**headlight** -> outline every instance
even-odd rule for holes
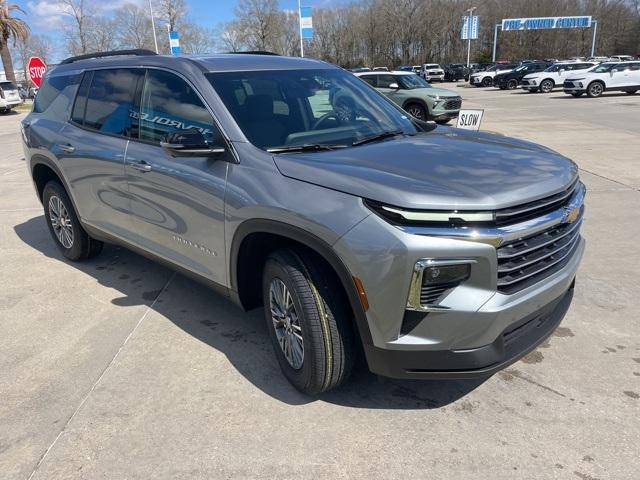
[[[529,80],[529,82],[531,85],[535,85],[537,84],[535,80]]]

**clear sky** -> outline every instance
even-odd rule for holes
[[[33,33],[47,34],[55,36],[60,32],[60,9],[56,4],[56,0],[8,0],[21,5],[27,14],[26,19],[32,28]],[[189,10],[188,14],[191,19],[204,26],[211,27],[220,22],[231,20],[234,16],[234,9],[237,4],[237,0],[186,0]],[[105,10],[118,8],[126,3],[135,3],[146,8],[148,0],[93,0]],[[348,3],[344,0],[302,0],[301,4],[318,7],[341,3]],[[297,0],[279,0],[280,9],[297,10]]]

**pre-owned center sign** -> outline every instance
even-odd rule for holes
[[[587,28],[591,27],[592,20],[592,16],[568,16],[564,17],[548,17],[524,18],[502,19],[502,31],[519,30],[555,29],[564,28]]]

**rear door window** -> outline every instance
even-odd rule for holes
[[[393,76],[394,75],[379,75],[378,78],[378,88],[390,88],[391,83],[392,84],[397,82]]]
[[[377,75],[362,75],[364,76],[360,76],[360,78],[372,86],[375,87],[377,86],[377,82],[376,79]]]
[[[93,129],[103,133],[128,137],[137,137],[138,128],[137,124],[139,115],[136,99],[144,74],[144,69],[106,69],[93,71],[88,90],[84,91],[87,85],[84,80],[79,92],[72,116],[73,120],[87,128]]]

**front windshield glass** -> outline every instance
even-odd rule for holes
[[[591,72],[598,73],[605,73],[610,71],[618,65],[614,63],[610,63],[608,64],[602,64],[597,66],[590,70]]]
[[[552,65],[543,71],[548,72],[556,72],[562,69],[566,69],[566,65]]]
[[[421,77],[417,75],[400,75],[396,77],[400,84],[402,88],[406,89],[427,88],[433,88],[430,84]]]
[[[208,73],[207,77],[231,114],[250,142],[259,148],[266,149],[304,145],[317,145],[331,147],[350,146],[359,140],[387,132],[416,133],[417,129],[409,117],[355,76],[340,69],[302,69],[297,70],[252,71]]]
[[[522,65],[518,67],[513,70],[517,72],[525,70],[527,67],[526,65]]]
[[[439,64],[425,64],[425,68],[439,68]]]

